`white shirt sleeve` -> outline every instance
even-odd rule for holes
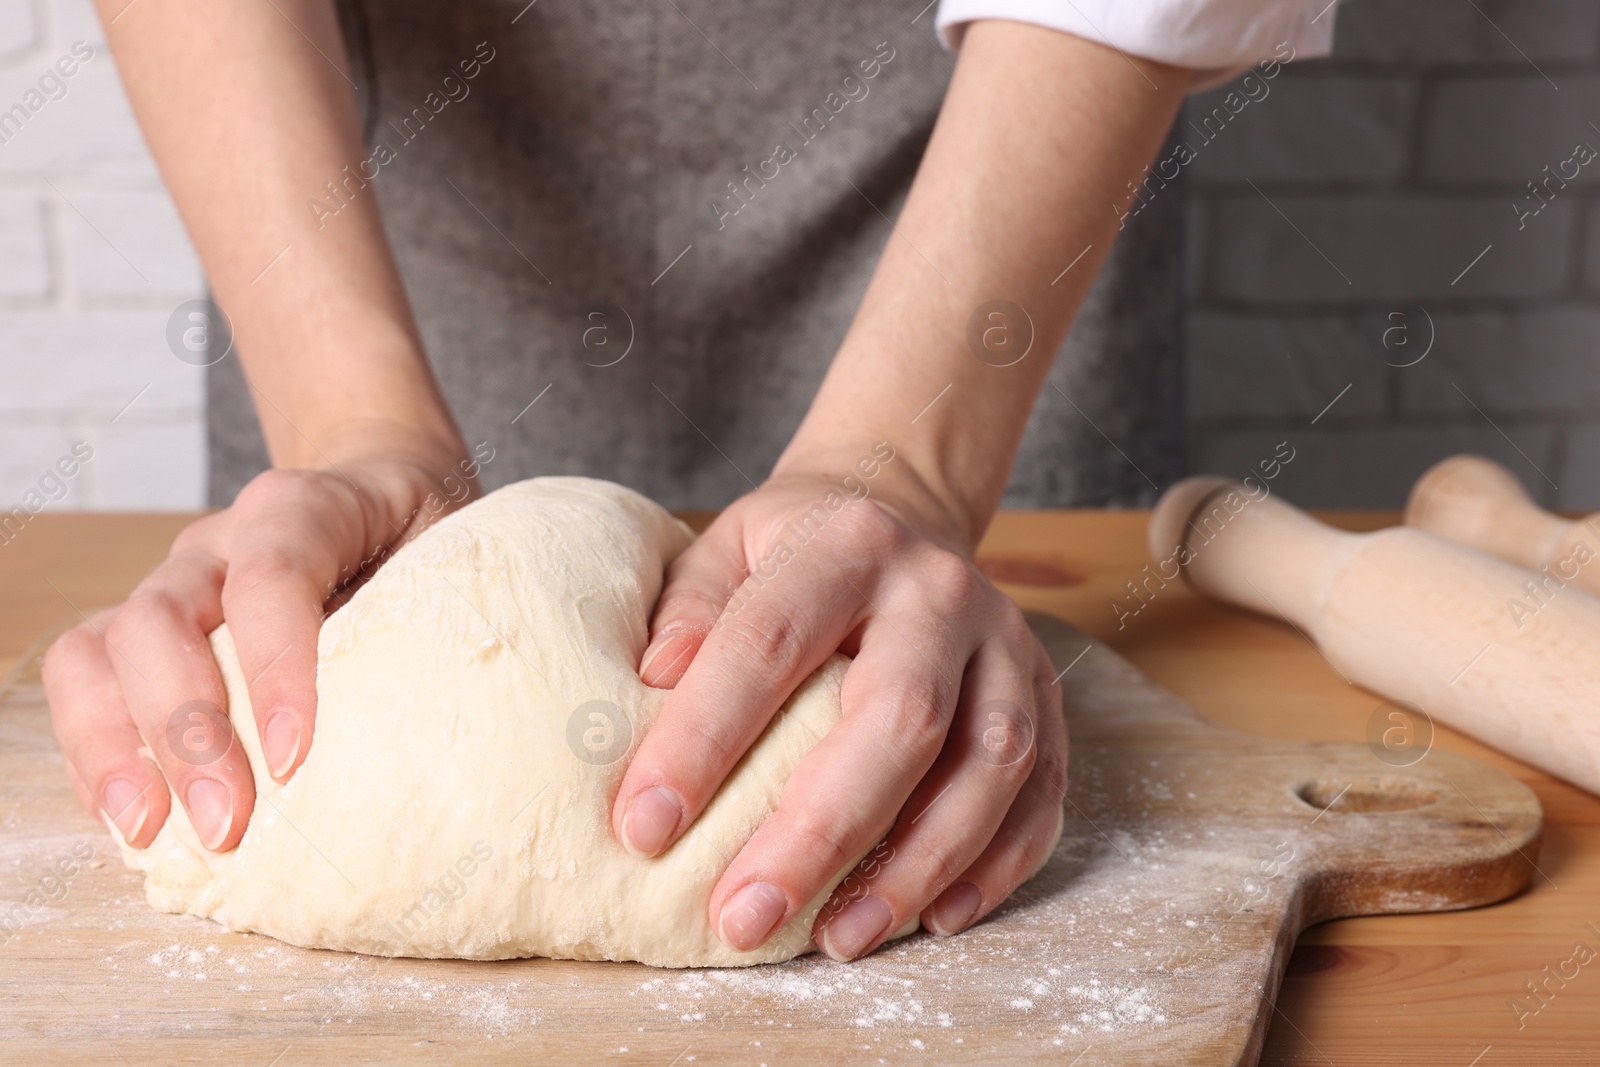
[[[1336,0],[941,0],[936,20],[937,30],[947,49],[958,49],[966,24],[977,19],[994,18],[1035,24],[1064,31],[1133,55],[1198,71],[1195,88],[1218,84],[1261,60],[1322,56],[1331,51]]]

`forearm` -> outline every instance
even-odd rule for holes
[[[997,509],[1026,421],[1049,366],[1120,226],[1118,209],[1159,147],[1188,87],[1189,71],[1132,58],[1068,34],[1005,21],[982,21],[969,27],[955,73],[922,164],[860,309],[805,421],[779,463],[776,474],[849,467],[874,440],[888,440],[897,451],[890,477],[949,517],[948,537],[972,548]],[[1032,322],[1033,340],[1026,357],[1011,365],[999,347],[985,360],[968,343],[969,324],[980,307],[1000,300],[1018,305]]]
[[[376,208],[375,190],[350,183],[338,215],[319,219],[308,204],[328,198],[325,182],[343,183],[365,156],[334,9],[330,0],[278,0],[274,3],[213,4],[199,0],[100,0],[101,16],[141,127],[199,253],[217,301],[227,312],[275,466],[313,467],[396,452],[422,463],[437,462],[435,453],[462,452],[458,433],[431,377]]]

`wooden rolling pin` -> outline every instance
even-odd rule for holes
[[[1541,573],[1539,584],[1549,592],[1563,584],[1600,595],[1600,514],[1574,521],[1551,513],[1537,506],[1513,473],[1489,459],[1472,455],[1458,455],[1439,462],[1420,477],[1410,495],[1404,516],[1407,524]]]
[[[1168,489],[1156,506],[1149,529],[1149,546],[1162,576],[1170,581],[1180,569],[1192,587],[1223,601],[1290,621],[1313,640],[1339,674],[1394,701],[1412,704],[1437,719],[1592,792],[1600,793],[1600,669],[1593,658],[1600,645],[1600,600],[1570,590],[1545,597],[1534,610],[1518,612],[1509,605],[1527,600],[1526,585],[1536,577],[1516,566],[1415,528],[1400,526],[1362,535],[1338,531],[1261,491],[1218,478],[1190,478]]]

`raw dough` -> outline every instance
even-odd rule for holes
[[[248,830],[232,854],[206,853],[178,802],[151,848],[123,851],[128,864],[145,872],[149,903],[306,946],[387,955],[496,959],[529,956],[640,961],[661,966],[738,965],[784,960],[810,949],[810,923],[825,894],[761,949],[737,953],[717,939],[707,913],[710,890],[742,844],[776,805],[784,782],[801,759],[839,719],[844,657],[833,657],[804,684],[738,767],[688,835],[655,861],[634,859],[610,832],[609,811],[628,760],[668,695],[642,685],[636,672],[666,564],[692,541],[689,530],[650,500],[612,483],[566,477],[532,479],[501,489],[438,523],[403,548],[322,628],[319,644],[319,709],[311,752],[290,782],[280,788],[266,773],[243,677],[226,626],[211,634],[212,647],[226,682],[230,717],[254,771],[259,796]]]

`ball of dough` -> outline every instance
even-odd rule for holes
[[[499,490],[439,522],[406,545],[322,627],[319,641],[318,712],[310,753],[287,786],[274,783],[265,769],[246,688],[226,626],[210,637],[226,686],[235,740],[247,753],[258,790],[254,814],[237,850],[219,855],[205,851],[178,802],[149,850],[123,849],[128,864],[145,872],[150,904],[305,946],[385,955],[493,959],[533,956],[640,961],[661,966],[738,965],[784,960],[810,949],[810,925],[825,893],[759,950],[738,953],[718,940],[707,913],[710,890],[750,834],[775,808],[787,776],[840,717],[840,689],[847,661],[836,655],[801,686],[734,771],[690,832],[658,859],[634,859],[614,840],[608,815],[629,759],[668,696],[639,682],[637,668],[666,566],[693,538],[689,530],[654,503],[624,487],[585,478],[531,479]]]

